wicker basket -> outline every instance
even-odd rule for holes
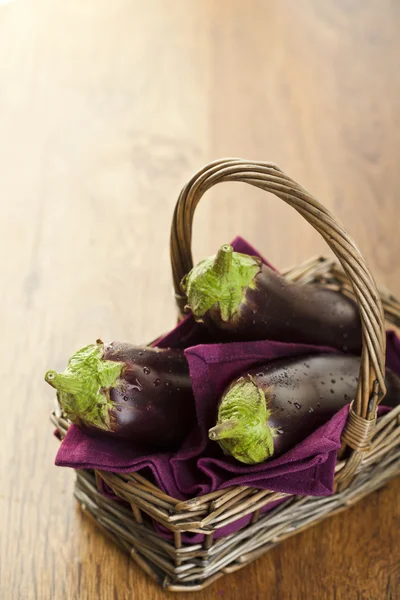
[[[314,198],[273,164],[232,159],[224,159],[210,164],[196,174],[183,189],[175,209],[171,234],[171,257],[177,302],[182,316],[185,299],[181,294],[179,284],[182,278],[192,267],[191,244],[192,221],[195,209],[204,192],[217,183],[228,181],[245,182],[274,194],[292,206],[322,235],[341,263],[322,257],[314,258],[283,273],[288,279],[301,283],[318,282],[351,296],[357,301],[361,315],[363,330],[363,346],[359,384],[342,437],[342,446],[336,466],[335,494],[326,498],[300,497],[242,486],[233,487],[183,501],[170,497],[138,473],[122,474],[99,471],[77,470],[75,494],[83,510],[156,581],[171,591],[191,591],[200,590],[223,575],[241,568],[284,539],[353,504],[400,473],[400,406],[376,421],[376,407],[384,396],[385,343],[385,319],[396,326],[400,325],[400,304],[386,291],[378,291],[371,275],[355,244],[338,221]],[[213,537],[216,530],[250,513],[251,521],[245,528],[215,541]],[[189,545],[182,541],[182,534],[189,532],[205,534],[204,543]],[[52,419],[63,438],[69,425],[62,415],[54,413]],[[172,532],[174,542],[167,541],[154,530],[152,519]],[[106,483],[124,503],[109,499],[100,492],[102,482]],[[261,508],[282,498],[281,504],[260,517]]]

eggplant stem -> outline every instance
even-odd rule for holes
[[[274,452],[274,444],[273,439],[276,434],[275,430],[267,424],[271,413],[267,407],[267,397],[269,390],[263,391],[257,384],[251,375],[247,375],[238,379],[234,385],[224,394],[219,407],[217,424],[209,430],[209,439],[217,441],[225,453],[229,454],[241,462],[249,464],[254,464],[262,462],[272,456]]]
[[[209,430],[208,434],[210,440],[216,441],[221,439],[235,437],[235,431],[239,424],[239,420],[233,418],[218,424]]]
[[[221,246],[217,253],[215,257],[214,264],[214,272],[220,277],[228,275],[231,269],[233,253],[233,248],[228,244],[224,244],[226,245]]]
[[[74,354],[70,359],[64,373],[58,373],[52,370],[46,372],[45,379],[51,386],[57,390],[57,396],[62,409],[72,422],[80,422],[102,429],[110,429],[110,420],[109,411],[112,407],[112,403],[109,397],[109,389],[116,386],[124,366],[122,362],[103,360],[104,344],[99,340],[94,344],[86,346]]]
[[[201,320],[208,311],[217,309],[223,322],[227,322],[235,318],[239,313],[241,303],[245,302],[245,296],[247,288],[255,286],[255,278],[261,269],[261,259],[235,252],[230,244],[224,244],[219,249],[216,255],[206,258],[190,271],[181,283],[181,287],[187,298],[187,303],[196,321]]]

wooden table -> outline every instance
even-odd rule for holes
[[[17,0],[0,4],[0,194],[2,209],[0,225],[2,342],[0,541],[0,596],[5,600],[161,599],[168,596],[106,539],[79,512],[72,496],[74,473],[52,466],[59,441],[52,437],[49,417],[54,395],[42,380],[46,368],[63,369],[67,357],[79,347],[98,338],[143,342],[172,327],[175,319],[168,251],[169,225],[179,190],[197,168],[222,155],[273,161],[312,192],[340,218],[354,236],[379,282],[400,295],[400,160],[400,3],[392,0],[254,0],[242,1],[128,0]],[[293,600],[300,599],[400,599],[399,562],[400,481],[396,481],[339,515],[284,542],[247,568],[222,579],[194,598]],[[195,258],[203,257],[240,232],[281,268],[327,250],[322,241],[297,214],[275,198],[243,185],[227,184],[210,192],[199,207],[195,221]]]

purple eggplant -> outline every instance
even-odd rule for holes
[[[258,258],[235,252],[230,245],[223,245],[216,255],[201,261],[182,281],[182,289],[187,297],[187,308],[190,309],[196,321],[204,323],[216,339],[223,341],[248,341],[264,339],[329,346],[349,353],[360,354],[362,337],[361,322],[357,306],[352,300],[340,293],[316,284],[299,285],[288,281],[266,265]]]
[[[181,350],[167,349],[163,350],[152,347],[140,347],[125,343],[116,342],[105,344],[99,340],[95,344],[89,345],[75,353],[71,358],[63,374],[48,370],[44,379],[56,389],[61,408],[70,420],[92,434],[109,436],[130,441],[135,446],[155,449],[162,448],[172,450],[177,447],[195,424],[195,406],[187,362]]]
[[[233,381],[224,393],[219,403],[217,424],[209,430],[209,439],[218,441],[224,452],[244,463],[252,464],[262,462],[271,457],[277,457],[290,449],[303,440],[320,426],[327,422],[332,416],[355,397],[360,366],[359,358],[349,355],[328,353],[277,360],[250,370],[243,376]],[[382,404],[392,407],[398,406],[400,399],[400,379],[394,372],[387,369],[386,374],[387,393]]]

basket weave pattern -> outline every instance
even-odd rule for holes
[[[181,294],[179,284],[182,278],[192,267],[191,244],[192,225],[195,208],[206,190],[221,181],[242,181],[273,193],[292,206],[319,231],[341,262],[319,256],[284,272],[285,278],[300,283],[319,283],[353,297],[359,305],[363,329],[363,347],[358,392],[351,409],[342,438],[343,445],[336,467],[334,495],[324,498],[301,497],[243,486],[236,486],[184,501],[172,498],[138,473],[127,474],[77,470],[75,494],[83,510],[156,581],[172,591],[193,591],[201,589],[223,575],[239,569],[287,537],[349,506],[400,474],[400,406],[376,421],[376,406],[384,397],[385,342],[385,319],[396,326],[400,326],[400,303],[384,290],[379,291],[355,244],[339,222],[307,192],[272,164],[226,159],[211,164],[195,175],[181,193],[175,210],[171,234],[171,257],[177,302],[182,316],[185,299]],[[214,541],[214,532],[246,515],[252,515],[250,525],[232,534]],[[102,479],[126,504],[110,500],[98,491]],[[70,424],[62,415],[54,413],[51,418],[63,438]],[[203,533],[206,540],[201,544],[190,544],[182,542],[182,533]],[[166,540],[155,531],[151,519],[173,532],[173,542]],[[284,501],[264,515],[260,514],[261,508],[280,499]]]

